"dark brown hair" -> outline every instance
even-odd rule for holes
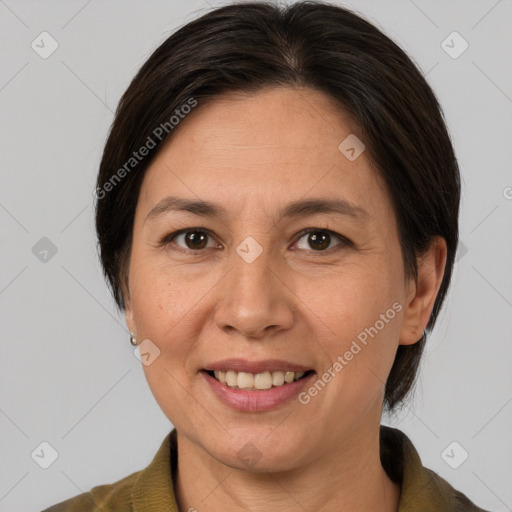
[[[200,105],[212,98],[230,91],[254,92],[269,86],[307,87],[323,92],[357,123],[371,161],[386,182],[396,215],[405,268],[409,277],[417,275],[416,259],[428,246],[433,236],[439,235],[446,240],[448,252],[445,273],[427,328],[432,329],[449,286],[458,240],[458,218],[460,195],[460,180],[457,162],[440,107],[432,90],[421,73],[404,51],[372,24],[347,9],[326,3],[306,1],[283,7],[261,2],[233,4],[216,9],[185,25],[163,42],[143,65],[120,100],[104,151],[97,180],[96,226],[101,264],[117,305],[123,311],[128,291],[127,282],[134,216],[141,183],[146,170],[164,142],[172,135],[173,119],[184,117],[185,105],[196,102]],[[426,339],[425,334],[417,344],[399,347],[386,386],[384,405],[391,410],[401,402],[412,387]],[[143,147],[150,148],[146,156],[139,158],[138,151]]]

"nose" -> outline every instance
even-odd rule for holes
[[[253,262],[246,261],[236,253],[233,254],[233,265],[223,280],[222,286],[218,290],[219,298],[214,317],[216,325],[228,334],[238,333],[244,337],[259,340],[291,328],[294,321],[293,293],[289,284],[287,284],[285,275],[277,270],[279,266],[270,260],[269,250],[264,250]]]

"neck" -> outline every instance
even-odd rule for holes
[[[357,432],[345,439],[339,449],[329,451],[329,456],[321,456],[300,467],[284,472],[269,472],[255,473],[230,467],[213,458],[200,447],[178,433],[179,454],[176,475],[176,496],[180,511],[207,510],[213,512],[229,510],[234,512],[250,510],[256,512],[272,510],[276,512],[314,510],[324,512],[338,511],[353,512],[364,510],[379,510],[383,512],[396,512],[401,488],[389,479],[380,462],[379,427],[370,429],[358,427]]]

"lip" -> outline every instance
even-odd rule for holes
[[[215,362],[204,367],[204,370],[214,370],[223,371],[232,370],[238,372],[244,372],[256,374],[268,371],[293,371],[295,372],[312,370],[312,368],[282,360],[274,359],[258,361],[250,361],[238,358],[233,358]]]
[[[277,408],[296,398],[303,388],[307,386],[316,373],[314,372],[296,381],[266,390],[244,390],[232,388],[222,383],[208,374],[206,370],[202,370],[200,373],[216,397],[225,405],[239,412],[260,412],[269,411]],[[306,371],[299,368],[297,371]],[[255,365],[260,369],[263,367]],[[235,369],[231,365],[230,369]],[[245,371],[241,369],[238,371]]]

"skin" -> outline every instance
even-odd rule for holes
[[[324,511],[397,510],[400,488],[388,478],[379,460],[379,429],[385,385],[398,345],[416,343],[427,324],[444,272],[447,246],[442,238],[435,238],[420,264],[417,282],[405,276],[395,216],[387,191],[365,152],[351,163],[337,147],[350,133],[362,138],[355,124],[317,90],[280,87],[249,94],[232,93],[198,106],[183,120],[147,170],[140,193],[134,223],[126,314],[127,325],[139,341],[149,339],[160,349],[160,356],[144,369],[149,386],[162,410],[177,429],[179,452],[176,489],[179,510]],[[372,326],[397,301],[403,308],[306,406],[295,399],[271,411],[257,413],[237,412],[220,402],[198,372],[212,362],[235,357],[256,360],[279,358],[306,366],[322,375],[365,328]],[[276,213],[290,201],[315,198],[342,198],[364,209],[368,215],[360,217],[316,213],[303,218],[279,219]],[[188,212],[170,212],[146,221],[147,214],[166,196],[215,201],[227,210],[227,216],[207,218]],[[185,228],[202,228],[210,235],[202,249],[194,251],[183,235],[163,247],[158,242],[166,235]],[[353,244],[345,244],[334,235],[320,250],[299,232],[308,228],[327,229],[348,238]],[[250,264],[237,254],[236,247],[249,235],[262,247],[262,254]],[[250,468],[236,453],[250,441],[257,449],[261,459]]]

